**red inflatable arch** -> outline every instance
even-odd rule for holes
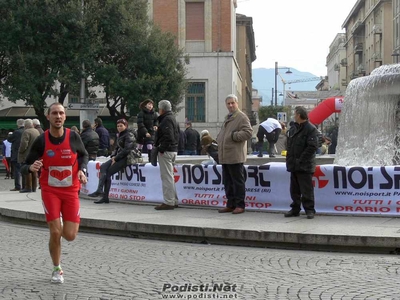
[[[316,125],[320,124],[333,113],[337,112],[341,112],[344,100],[344,97],[340,96],[341,97],[334,97],[328,98],[324,100],[308,114],[309,120],[312,123]]]

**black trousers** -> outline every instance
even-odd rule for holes
[[[314,189],[312,179],[313,174],[311,173],[292,172],[290,179],[290,192],[293,203],[290,205],[292,209],[296,214],[301,211],[301,204],[306,212],[311,212],[315,213],[315,208]]]
[[[104,187],[104,195],[108,196],[111,185],[111,176],[118,172],[127,166],[126,161],[128,160],[125,158],[123,159],[118,161],[113,164],[111,159],[101,165],[100,170],[100,174],[106,174],[106,177]]]
[[[22,189],[25,188],[25,179],[26,178],[22,177],[22,187],[21,184],[21,174],[20,172],[21,164],[16,161],[11,161],[12,166],[13,170],[14,182],[14,188],[18,189]]]
[[[269,133],[268,133],[264,127],[260,126],[259,127],[257,134],[258,141],[260,149],[259,147],[259,150],[261,154],[262,152],[262,147],[264,139],[264,135],[265,136],[269,144],[269,149],[268,154],[273,154],[274,152],[274,147],[279,138],[280,132],[281,134],[281,130],[280,128],[276,128],[276,129]]]
[[[222,164],[222,170],[223,182],[227,199],[227,203],[226,207],[230,208],[234,208],[238,207],[241,208],[245,208],[245,169],[242,162],[237,164]]]

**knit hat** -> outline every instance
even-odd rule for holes
[[[154,103],[151,99],[147,99],[143,101],[142,101],[139,106],[140,109],[146,108],[144,107],[149,103],[153,104],[154,107]]]
[[[204,135],[209,135],[209,131],[208,130],[205,130],[201,131],[201,137],[206,136]]]
[[[127,120],[123,119],[119,119],[118,121],[117,119],[117,124],[121,123],[125,125],[127,127],[128,127],[128,123]]]

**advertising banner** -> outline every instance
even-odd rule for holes
[[[318,165],[313,178],[316,207],[317,212],[322,213],[378,215],[397,215],[400,211],[400,167],[389,166],[385,167],[346,167],[334,165]],[[286,171],[285,163],[271,163],[263,165],[255,166],[246,165],[246,209],[260,211],[286,211],[290,209],[290,173]],[[175,165],[175,181],[180,205],[187,205],[217,207],[223,207],[227,204],[222,179],[222,167],[218,165]],[[159,203],[163,202],[161,181],[159,167],[154,167],[150,164],[129,165],[123,170],[112,177],[112,183],[109,198],[138,202],[150,202]],[[88,183],[82,186],[81,193],[88,194],[96,190],[101,162],[89,162],[88,168]]]

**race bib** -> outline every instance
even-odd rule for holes
[[[49,169],[48,184],[49,186],[58,187],[67,187],[72,186],[72,166],[50,166]]]

